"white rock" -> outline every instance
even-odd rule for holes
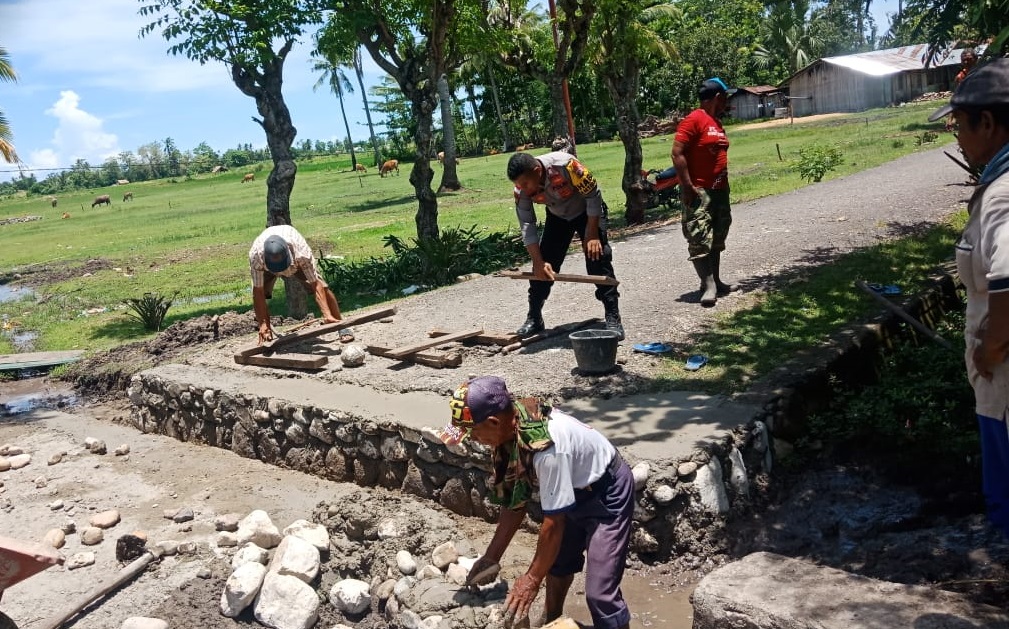
[[[113,509],[97,513],[89,519],[91,526],[103,529],[111,528],[120,522],[121,517],[118,510]]]
[[[666,505],[670,503],[675,499],[677,492],[674,488],[667,485],[658,485],[652,493],[652,497],[657,504],[662,505]]]
[[[31,454],[18,454],[18,455],[12,456],[7,459],[10,465],[10,469],[19,469],[24,467],[31,463]]]
[[[400,550],[397,553],[395,558],[398,570],[404,575],[411,575],[415,573],[417,569],[417,564],[409,551],[405,550]]]
[[[252,603],[258,593],[267,573],[266,567],[260,563],[250,562],[239,566],[229,577],[222,592],[220,604],[221,612],[226,617],[233,618],[240,614],[246,607]]]
[[[80,532],[80,540],[82,545],[96,545],[102,542],[104,538],[103,530],[96,527],[85,527]]]
[[[267,550],[250,542],[241,547],[232,559],[231,566],[236,569],[246,563],[253,562],[265,565],[269,555]]]
[[[320,568],[320,552],[314,545],[296,536],[288,535],[283,540],[275,551],[273,557],[268,566],[268,572],[297,577],[306,583],[310,583],[318,575]]]
[[[156,618],[142,617],[131,617],[124,621],[120,629],[169,629],[169,624],[164,620]]]
[[[72,570],[92,565],[95,563],[95,552],[82,552],[73,554],[66,562],[65,566],[68,570]]]
[[[421,629],[438,629],[442,621],[443,617],[438,615],[433,615],[423,619],[421,623]]]
[[[441,570],[430,564],[423,566],[416,575],[417,579],[421,580],[435,578],[440,578],[443,574]]]
[[[321,552],[325,552],[329,547],[329,533],[325,526],[309,522],[303,519],[299,519],[283,529],[283,535],[286,536],[290,535],[301,539],[311,544]]]
[[[4,457],[0,457],[0,472],[4,472],[11,469],[11,465],[10,460]]]
[[[694,483],[698,490],[701,504],[710,512],[720,514],[728,513],[730,507],[723,480],[722,468],[717,458],[712,458],[708,464],[698,470]]]
[[[749,496],[749,481],[744,461],[742,455],[738,449],[734,447],[729,454],[730,467],[729,474],[729,481],[731,485],[739,495],[745,496]]]
[[[363,365],[366,359],[367,354],[366,350],[363,346],[356,344],[350,344],[343,348],[340,355],[342,364],[347,367],[354,367]]]
[[[236,513],[230,513],[217,516],[214,521],[215,529],[216,531],[237,532],[240,523],[241,516]]]
[[[684,478],[693,474],[697,471],[698,467],[697,463],[692,461],[688,461],[680,464],[677,468],[677,473],[680,478]]]
[[[376,528],[376,532],[380,540],[394,539],[402,536],[406,527],[406,523],[399,518],[383,518],[378,524]]]
[[[43,543],[57,549],[62,548],[65,543],[65,534],[61,529],[56,528],[48,530],[43,539]]]
[[[24,453],[24,450],[20,447],[8,444],[3,447],[2,452],[3,456],[14,456],[19,455]]]
[[[330,600],[334,607],[340,611],[353,615],[360,614],[369,608],[371,604],[370,587],[368,583],[355,579],[344,579],[334,584],[330,591]]]
[[[451,564],[456,562],[459,556],[458,550],[452,542],[445,542],[435,548],[432,552],[432,564],[441,570],[445,569]]]
[[[271,573],[267,573],[254,606],[254,615],[259,622],[273,629],[308,629],[314,626],[318,618],[319,599],[314,589],[296,577]]]
[[[457,562],[449,565],[446,571],[446,577],[449,581],[458,585],[463,585],[466,583],[466,579],[468,575],[468,571],[459,564]]]
[[[218,547],[236,547],[238,544],[237,534],[231,532],[223,531],[217,534],[216,543]]]
[[[280,532],[265,511],[259,510],[253,510],[239,523],[238,534],[239,543],[251,542],[260,547],[268,549],[276,547],[282,539]]]
[[[640,491],[645,487],[650,471],[650,464],[644,461],[635,465],[631,470],[634,481],[634,486],[636,491]]]
[[[178,552],[179,543],[174,540],[163,540],[156,543],[155,546],[158,547],[165,556],[172,556],[177,554]]]
[[[460,556],[457,560],[458,564],[468,571],[470,571],[475,564],[479,557],[474,557],[472,558],[464,556]]]
[[[127,444],[122,444],[114,450],[114,455],[119,456],[124,456],[130,454],[130,446]]]

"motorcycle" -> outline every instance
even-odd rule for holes
[[[641,172],[642,178],[642,189],[647,194],[645,209],[651,209],[664,205],[668,211],[675,211],[679,202],[679,178],[674,167],[670,166],[664,170],[653,169]]]

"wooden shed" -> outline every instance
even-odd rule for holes
[[[752,86],[739,87],[730,99],[731,113],[732,117],[741,120],[751,120],[772,117],[776,108],[786,107],[786,103],[784,97],[779,88],[766,85]]]
[[[926,44],[915,45],[836,57],[827,57],[816,60],[787,79],[781,86],[788,94],[794,116],[826,113],[863,111],[871,108],[888,106],[910,101],[927,92],[946,91],[953,88],[953,80],[960,68],[960,48],[951,51],[925,68]]]

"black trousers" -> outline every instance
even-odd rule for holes
[[[584,246],[588,216],[585,212],[570,221],[558,217],[547,211],[542,235],[539,244],[544,261],[550,264],[554,272],[559,273],[573,238],[577,233]],[[599,221],[599,237],[603,250],[602,254],[596,261],[585,257],[586,271],[588,275],[602,275],[616,279],[612,261],[612,251],[607,239],[607,208],[603,203],[603,212]],[[529,287],[529,299],[531,303],[546,301],[554,282],[532,280]],[[602,302],[616,301],[619,293],[616,286],[606,285],[596,285],[595,297]]]

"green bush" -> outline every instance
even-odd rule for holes
[[[843,155],[839,150],[833,147],[817,145],[800,148],[799,153],[799,159],[792,168],[797,171],[802,179],[811,182],[819,182],[827,172],[834,170],[843,160]]]
[[[939,138],[939,134],[933,131],[925,131],[921,134],[916,136],[916,146],[920,146],[926,144],[934,142]]]
[[[371,257],[361,261],[347,261],[330,258],[320,259],[319,265],[324,279],[337,295],[386,293],[412,285],[435,287],[454,283],[458,276],[470,273],[489,273],[511,266],[524,259],[527,253],[519,235],[514,232],[494,232],[484,235],[475,226],[468,228],[447,228],[442,230],[438,238],[421,240],[414,238],[408,243],[399,237],[391,235],[384,238],[385,246],[392,250],[392,255],[384,258]]]
[[[899,139],[894,139],[891,144],[892,148],[897,149],[899,149],[903,147],[905,143],[903,140]]]
[[[148,330],[159,331],[168,310],[171,306],[174,298],[166,298],[156,293],[145,293],[142,298],[131,298],[126,300],[126,304],[131,312],[126,313],[132,318],[138,321]]]

